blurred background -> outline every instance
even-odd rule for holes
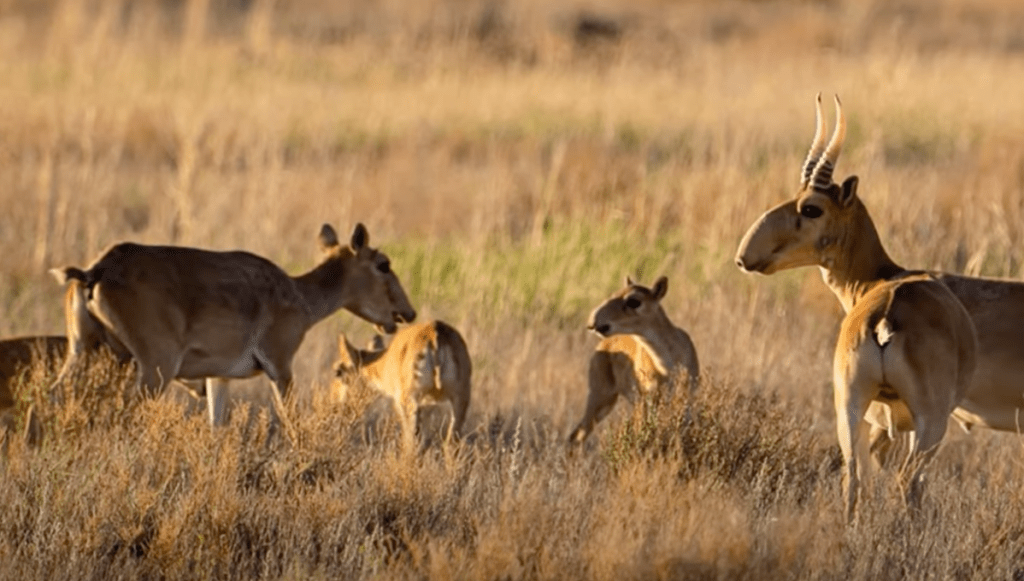
[[[45,446],[29,451],[15,437],[0,480],[0,578],[749,579],[1024,579],[1021,439],[1013,434],[951,431],[929,471],[922,511],[908,511],[891,471],[867,492],[859,526],[845,526],[830,379],[841,310],[815,268],[755,277],[739,272],[732,259],[741,237],[765,210],[796,195],[800,169],[814,132],[814,94],[841,94],[850,127],[835,177],[860,176],[859,191],[891,256],[905,266],[1021,279],[1024,262],[1024,4],[1016,0],[138,0],[0,0],[0,337],[63,333],[62,291],[46,271],[65,265],[86,266],[116,241],[250,250],[297,274],[316,264],[319,227],[330,222],[345,239],[358,221],[368,226],[371,244],[386,252],[422,319],[442,318],[464,334],[475,366],[464,444],[406,459],[358,439],[369,398],[339,406],[329,388],[339,332],[363,346],[372,328],[343,311],[312,327],[295,359],[297,440],[269,450],[237,414],[231,427],[215,431],[166,402],[118,403],[125,377],[95,374],[79,386],[84,403],[57,408]],[[622,402],[578,456],[566,455],[564,439],[585,410],[587,361],[598,340],[585,329],[589,312],[621,285],[626,274],[646,283],[668,276],[664,310],[693,337],[705,375],[692,423],[678,401],[652,423],[632,422]],[[258,402],[270,384],[260,379],[231,383],[234,394]],[[38,368],[28,384],[41,393],[51,380]]]
[[[315,264],[318,226],[327,221],[346,234],[360,220],[368,225],[372,243],[387,252],[422,316],[444,318],[466,334],[477,365],[473,413],[507,408],[544,416],[566,429],[584,404],[586,360],[596,341],[585,332],[586,314],[629,274],[647,282],[664,273],[671,281],[665,307],[676,323],[690,331],[708,371],[758,391],[779,392],[822,410],[822,428],[831,431],[830,366],[840,309],[812,268],[765,278],[742,275],[731,261],[739,239],[761,212],[795,194],[799,167],[813,134],[813,95],[841,94],[851,128],[837,174],[860,174],[862,194],[892,255],[905,265],[1019,278],[1024,204],[1024,6],[1007,0],[537,1],[466,0],[4,1],[0,1],[0,281],[0,335],[60,333],[63,326],[59,288],[45,272],[56,265],[87,265],[107,246],[120,240],[251,250],[297,274]],[[370,328],[344,312],[313,328],[297,359],[298,381],[316,391],[327,381],[339,330],[365,342]]]

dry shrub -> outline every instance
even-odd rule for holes
[[[122,424],[134,415],[143,400],[136,386],[134,365],[121,363],[113,354],[106,350],[102,350],[86,358],[86,364],[81,366],[61,385],[54,385],[55,374],[46,366],[34,365],[23,390],[31,394],[34,410],[45,420],[44,432],[57,439],[75,439],[88,430],[106,430]]]
[[[806,429],[814,420],[812,412],[777,395],[745,392],[724,381],[711,379],[705,382],[693,397],[681,397],[655,409],[635,410],[631,418],[602,440],[602,454],[614,469],[635,461],[648,461],[652,458],[668,458],[678,463],[678,478],[684,481],[710,479],[758,498],[753,504],[761,510],[768,510],[781,502],[803,504],[812,497],[817,488],[837,477],[841,461],[837,446],[824,442],[821,435]]]
[[[343,404],[319,402],[296,419],[297,442],[266,446],[267,415],[254,424],[238,413],[230,426],[212,431],[201,416],[183,419],[181,408],[165,400],[148,401],[107,415],[110,420],[81,425],[82,411],[58,417],[57,430],[38,451],[18,449],[7,463],[0,489],[8,504],[0,535],[0,554],[16,555],[9,570],[12,576],[54,573],[70,579],[119,576],[147,577],[284,578],[316,576],[465,578],[663,577],[755,579],[777,574],[819,578],[875,578],[879,575],[912,576],[924,571],[969,573],[967,556],[983,548],[980,571],[994,571],[1008,563],[1004,549],[1019,541],[1021,531],[1011,525],[1022,506],[1006,497],[978,502],[984,495],[968,489],[974,500],[948,501],[959,480],[938,468],[921,514],[908,514],[895,490],[883,484],[872,488],[859,526],[844,530],[838,508],[838,459],[835,447],[805,428],[813,414],[777,394],[753,394],[733,382],[708,380],[690,401],[681,396],[651,412],[611,420],[591,449],[570,453],[562,434],[527,419],[484,413],[479,430],[465,441],[408,455],[386,440],[368,445],[361,436],[371,397]],[[961,527],[979,537],[962,548],[963,538],[948,534]],[[879,534],[890,540],[880,550]]]
[[[1014,435],[953,436],[930,467],[921,512],[909,515],[887,472],[866,489],[858,526],[842,524],[829,378],[839,310],[817,273],[793,272],[758,280],[738,273],[731,259],[743,231],[763,210],[791,196],[812,130],[812,94],[839,91],[851,121],[841,167],[862,178],[861,192],[892,255],[906,265],[1017,277],[1024,268],[1021,191],[1020,8],[1007,0],[867,2],[477,2],[470,1],[70,2],[0,2],[0,204],[0,298],[2,335],[62,330],[60,289],[43,273],[60,264],[84,265],[110,243],[124,239],[254,251],[297,273],[312,264],[319,224],[366,222],[422,314],[447,320],[464,332],[474,360],[473,400],[464,441],[406,457],[398,452],[389,410],[371,392],[351,394],[343,405],[322,394],[339,332],[369,334],[367,326],[344,313],[310,329],[296,360],[295,441],[270,440],[264,412],[237,410],[231,425],[216,431],[168,401],[142,401],[117,365],[100,363],[72,383],[61,407],[47,393],[53,371],[33,368],[24,380],[17,414],[39,406],[49,431],[41,448],[12,445],[0,476],[0,578],[343,578],[988,579],[1021,577],[1020,442]],[[670,316],[693,336],[710,379],[690,402],[682,397],[645,416],[622,405],[581,453],[569,455],[563,440],[586,401],[586,362],[597,340],[584,333],[586,315],[626,274],[671,277]]]

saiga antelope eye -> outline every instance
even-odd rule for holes
[[[803,205],[800,210],[800,214],[804,217],[812,219],[820,217],[823,213],[823,210],[816,206],[810,205]]]
[[[377,265],[377,269],[383,274],[388,274],[391,272],[390,268],[390,264],[387,260]]]
[[[638,309],[641,305],[641,301],[634,297],[629,297],[625,302],[625,306],[630,309]]]

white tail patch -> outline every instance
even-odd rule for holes
[[[895,333],[891,326],[891,325],[887,318],[883,318],[876,326],[874,330],[876,341],[880,347],[885,347],[892,339]]]

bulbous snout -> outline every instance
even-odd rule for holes
[[[598,309],[591,313],[587,326],[587,330],[594,332],[603,337],[606,337],[611,330],[611,325],[607,323],[598,321],[598,313],[600,309]]]
[[[744,272],[751,273],[764,273],[768,262],[766,259],[753,257],[741,251],[735,256],[735,262],[738,268]]]
[[[735,257],[735,263],[742,271],[750,273],[772,274],[781,268],[790,268],[797,265],[790,254],[793,240],[799,239],[794,224],[794,217],[798,215],[795,200],[790,200],[773,208],[761,216],[747,231],[739,244]],[[800,264],[806,263],[801,259]]]
[[[391,315],[392,317],[391,321],[376,325],[375,328],[378,333],[390,335],[395,333],[399,324],[405,324],[413,322],[416,317],[416,311],[410,307],[409,309],[398,311],[393,311]]]
[[[746,253],[741,252],[736,255],[735,262],[739,269],[748,273],[758,273],[765,274],[771,261],[771,257],[765,258],[755,258]]]
[[[398,311],[393,312],[393,318],[396,323],[409,323],[413,322],[416,318],[417,314],[415,310],[410,306],[409,308]]]
[[[749,270],[744,260],[744,258],[741,254],[737,254],[735,258],[735,263],[741,270],[749,272]]]
[[[760,271],[763,266],[764,261],[764,257],[758,254],[757,250],[762,244],[757,243],[754,239],[764,221],[763,217],[759,222],[754,225],[746,232],[737,249],[735,257],[735,262],[739,269],[745,272],[753,272]]]

